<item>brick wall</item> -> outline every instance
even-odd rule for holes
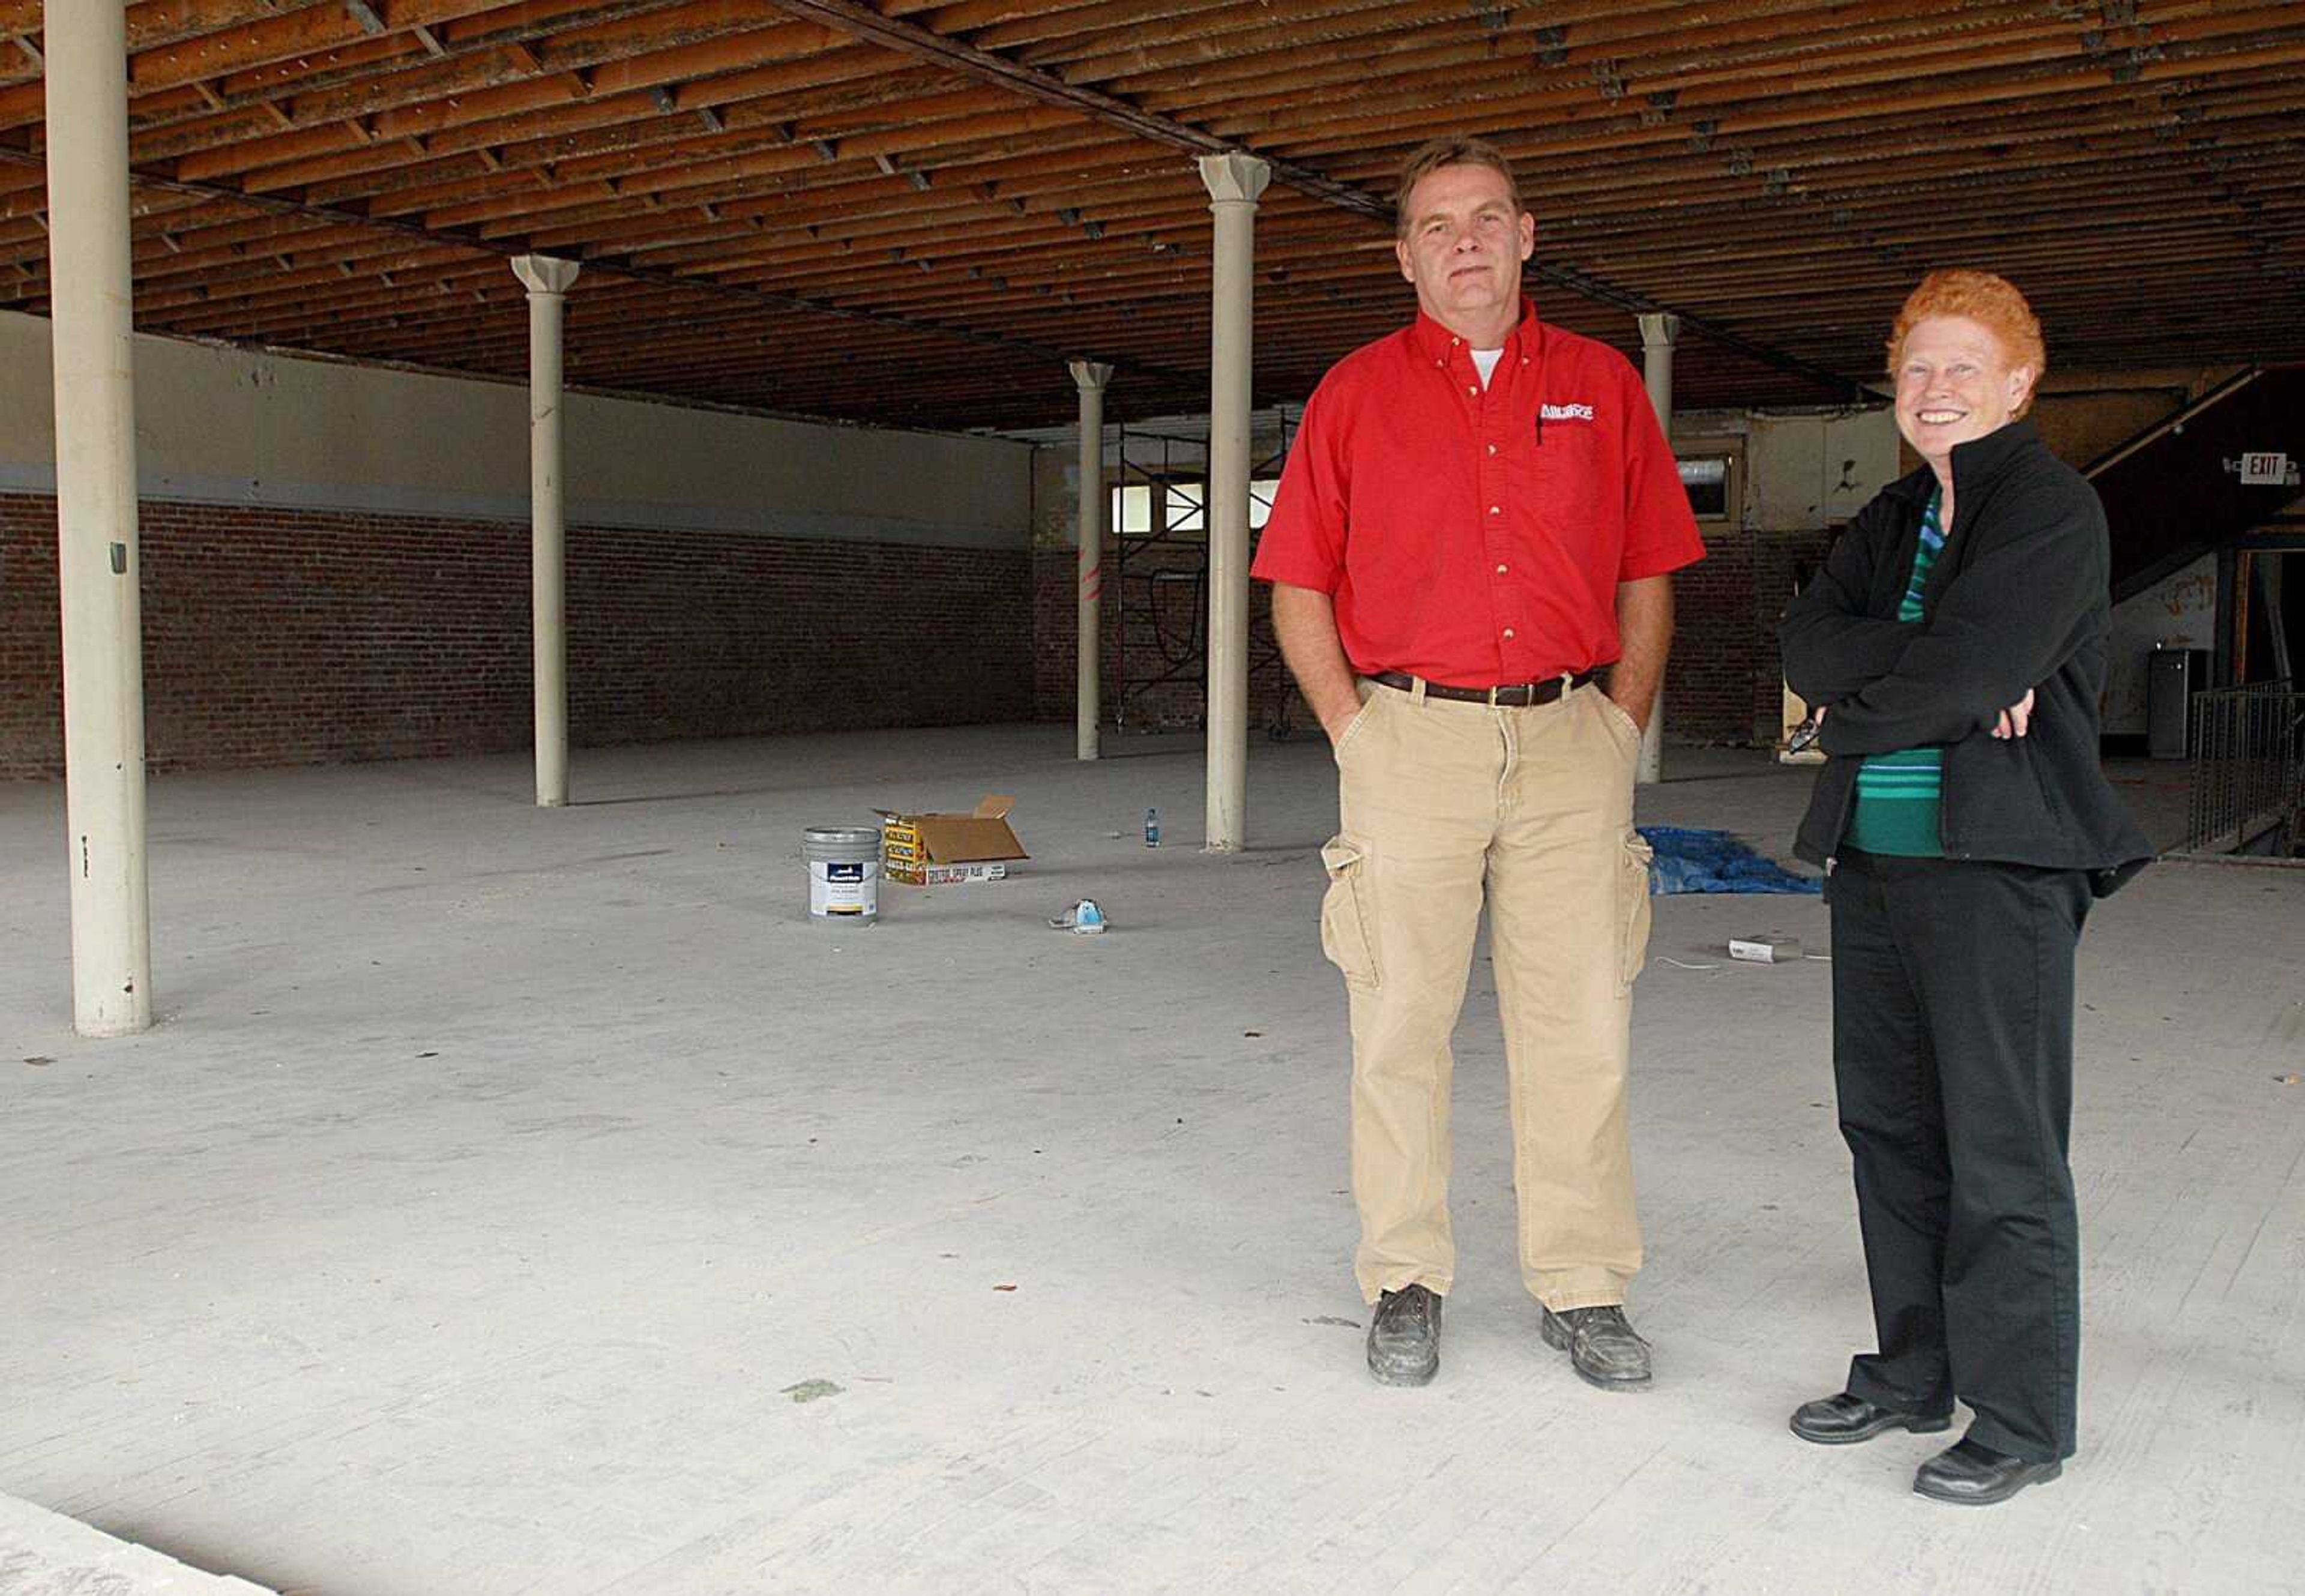
[[[1031,555],[1033,605],[1033,717],[1040,721],[1064,721],[1072,718],[1076,678],[1076,559],[1075,550],[1046,546],[1034,548]],[[1110,649],[1109,639],[1106,651],[1108,666]]]
[[[1206,582],[1156,579],[1156,573],[1192,573],[1205,569],[1204,553],[1198,546],[1169,544],[1132,548],[1124,569],[1116,542],[1107,539],[1100,631],[1104,725],[1121,716],[1123,732],[1198,727],[1205,716]],[[1075,713],[1077,636],[1076,549],[1044,547],[1033,550],[1033,641],[1035,716],[1043,720],[1071,721]],[[1249,718],[1253,734],[1269,731],[1294,692],[1269,626],[1269,588],[1251,584]],[[1297,731],[1317,730],[1300,700],[1289,705]]]
[[[1709,534],[1706,560],[1677,576],[1678,630],[1668,675],[1668,734],[1673,742],[1757,745],[1774,742],[1779,724],[1782,670],[1775,640],[1776,619],[1790,595],[1797,563],[1807,568],[1822,560],[1832,535],[1819,531]],[[1116,554],[1107,544],[1102,662],[1107,723],[1120,706],[1122,623],[1116,614],[1116,594],[1127,594],[1133,611],[1125,624],[1130,681],[1149,683],[1167,663],[1144,607],[1159,603],[1163,630],[1172,646],[1204,635],[1192,630],[1191,607],[1205,593],[1195,584],[1150,584],[1141,573],[1155,567],[1198,565],[1197,551],[1167,551],[1131,558],[1127,587],[1121,587]],[[1068,720],[1073,716],[1076,658],[1075,552],[1043,547],[1033,553],[1034,714],[1043,720]],[[1270,639],[1268,590],[1258,583],[1252,597],[1251,725],[1259,730],[1272,726],[1287,687],[1285,674]],[[1127,700],[1131,726],[1195,726],[1203,713],[1204,688],[1190,679]],[[1289,707],[1298,731],[1315,729],[1299,700]]]
[[[1793,590],[1797,567],[1805,572],[1822,561],[1833,538],[1828,531],[1747,531],[1707,533],[1705,560],[1676,575],[1677,630],[1667,676],[1667,736],[1673,742],[1738,744],[1772,743],[1779,732],[1782,700],[1782,663],[1775,635],[1778,618]]]
[[[146,502],[140,513],[148,760],[157,769],[293,764],[502,751],[528,746],[532,723],[527,527],[506,522]],[[1017,720],[1033,714],[1031,557],[1025,552],[770,539],[737,533],[569,528],[567,582],[571,741],[581,747],[731,734]],[[0,494],[0,777],[55,775],[63,759],[54,499]]]
[[[0,494],[0,777],[52,773],[61,769],[61,673],[55,501],[48,497]]]

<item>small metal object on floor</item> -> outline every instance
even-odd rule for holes
[[[1050,929],[1064,930],[1084,935],[1102,934],[1108,928],[1108,922],[1100,907],[1093,900],[1084,898],[1049,921]]]

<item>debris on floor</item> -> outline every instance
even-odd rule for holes
[[[821,1379],[811,1379],[782,1388],[780,1394],[788,1395],[795,1404],[806,1404],[821,1398],[842,1394],[845,1388],[837,1383]]]
[[[1753,963],[1779,964],[1796,962],[1802,958],[1800,944],[1797,938],[1774,935],[1754,935],[1730,938],[1728,951],[1732,959]]]
[[[1821,894],[1822,879],[1797,874],[1765,857],[1725,830],[1645,825],[1637,829],[1654,852],[1650,887],[1653,896],[1694,893],[1756,894]]]
[[[1047,921],[1051,929],[1069,930],[1083,935],[1102,934],[1108,928],[1108,922],[1095,900],[1083,899]]]

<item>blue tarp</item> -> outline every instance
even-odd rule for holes
[[[1757,853],[1725,831],[1647,825],[1637,829],[1655,852],[1650,888],[1653,896],[1693,893],[1757,894],[1819,894],[1822,889],[1822,879],[1795,874]]]

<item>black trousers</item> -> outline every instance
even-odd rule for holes
[[[1847,1390],[1875,1404],[1938,1416],[1963,1400],[1976,1415],[1969,1433],[1983,1445],[2032,1461],[2063,1460],[2074,1451],[2080,1312],[2077,1217],[2067,1152],[2071,1104],[2074,953],[2091,898],[2084,872],[1850,853],[1841,857],[1827,885],[1832,922],[1834,1067],[1841,1127],[1850,1151],[1879,1349],[1852,1361]]]

